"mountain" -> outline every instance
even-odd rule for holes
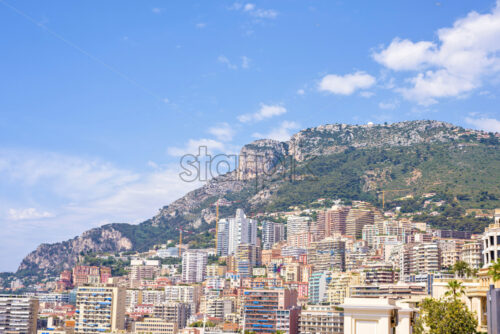
[[[340,198],[347,201],[356,200],[365,200],[381,207],[379,190],[402,189],[404,195],[410,194],[417,198],[426,192],[436,192],[454,200],[464,208],[492,208],[500,205],[500,148],[499,135],[466,129],[443,122],[426,120],[379,125],[355,125],[337,124],[325,125],[300,131],[285,142],[270,140],[258,140],[246,145],[241,149],[238,168],[232,172],[213,178],[204,185],[161,209],[157,215],[139,225],[123,224],[111,224],[90,230],[71,240],[53,244],[43,244],[24,258],[17,272],[18,276],[40,276],[52,274],[72,267],[82,255],[92,252],[114,252],[128,250],[143,251],[156,244],[177,238],[176,227],[182,226],[200,233],[194,236],[186,236],[187,240],[206,237],[205,241],[209,246],[212,239],[207,231],[215,226],[215,208],[213,204],[220,198],[226,199],[220,209],[221,217],[232,215],[238,206],[252,213],[286,210],[291,206],[311,204],[319,198]],[[459,221],[458,215],[455,221],[435,221],[435,224],[477,231],[483,227],[469,221]],[[398,196],[388,193],[385,198],[389,203]]]

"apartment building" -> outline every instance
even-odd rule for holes
[[[302,310],[299,319],[299,333],[304,334],[319,334],[344,333],[344,316],[342,312],[337,310],[331,306],[307,305],[306,309]]]
[[[205,279],[206,275],[206,270],[208,259],[208,254],[205,252],[196,250],[188,250],[182,254],[182,281],[186,283],[194,283],[201,282]]]
[[[291,216],[287,218],[287,241],[289,236],[299,234],[310,232],[310,219],[309,217],[297,216]]]
[[[189,305],[185,303],[175,302],[165,302],[165,303],[154,305],[153,312],[154,318],[162,319],[163,321],[176,324],[178,329],[186,328],[187,320],[191,314]]]
[[[256,245],[250,244],[239,244],[235,255],[237,266],[237,271],[240,275],[240,277],[248,277],[252,276],[252,268],[256,265],[257,259],[257,252]]]
[[[72,273],[73,281],[74,286],[78,286],[86,284],[92,284],[107,283],[105,282],[101,282],[100,268],[96,266],[75,266]]]
[[[38,305],[39,307],[38,299],[26,296],[6,295],[0,295],[0,333],[10,333],[31,334],[35,334],[37,331],[37,327]]]
[[[168,322],[162,319],[158,318],[145,318],[141,321],[135,322],[133,327],[136,334],[177,334],[178,330],[176,322]]]
[[[374,225],[364,225],[362,229],[362,240],[365,240],[368,246],[372,248],[374,248],[376,243],[376,237],[378,234],[378,230],[376,226]]]
[[[349,207],[339,206],[335,206],[328,210],[318,212],[318,222],[324,225],[325,237],[332,236],[336,234],[346,235],[346,219],[350,209]]]
[[[500,215],[500,210],[496,208],[495,213],[495,223],[488,226],[485,230],[482,236],[483,250],[482,252],[483,256],[483,267],[489,267],[493,263],[497,261],[500,257],[500,222],[498,222]]]
[[[410,274],[425,273],[430,273],[435,272],[441,270],[441,261],[440,250],[437,243],[418,243],[413,246],[411,250],[410,263]]]
[[[294,290],[279,288],[274,289],[258,289],[244,290],[243,297],[243,329],[257,333],[275,333],[278,325],[277,318],[277,311],[294,307],[297,302],[297,292]]]
[[[76,314],[75,333],[99,333],[109,331],[122,330],[125,326],[125,305],[126,293],[122,288],[105,285],[95,285],[93,286],[87,286],[79,287],[77,291],[76,302]]]
[[[328,286],[327,291],[328,298],[327,301],[329,304],[334,305],[342,304],[345,298],[350,297],[349,286],[355,285],[359,285],[361,281],[360,280],[361,278],[359,274],[350,272],[349,273],[333,272],[331,281]]]
[[[256,245],[257,241],[257,221],[253,219],[247,218],[243,210],[238,208],[234,218],[222,219],[218,222],[217,243],[217,254],[223,256],[232,255],[236,253],[239,244],[251,244]]]
[[[460,259],[468,264],[470,268],[475,269],[481,269],[483,261],[482,252],[482,244],[481,240],[476,240],[469,242],[465,243],[462,248],[460,254]]]
[[[375,221],[374,218],[374,213],[370,210],[365,209],[353,208],[349,212],[346,218],[346,235],[357,239],[361,238],[363,226],[368,225],[373,225]]]
[[[328,286],[332,279],[332,273],[328,271],[322,272],[314,272],[309,279],[309,286],[308,290],[309,294],[308,302],[311,304],[319,304],[325,302],[328,298],[327,290]]]
[[[340,271],[345,271],[345,242],[338,238],[329,237],[320,241],[312,242],[308,251],[308,263],[313,267],[314,271],[323,271],[327,270]]]
[[[269,221],[264,221],[262,227],[262,249],[265,250],[271,249],[274,244],[284,240],[285,234],[285,229],[283,224]]]

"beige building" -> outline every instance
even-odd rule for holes
[[[349,286],[356,285],[360,284],[360,276],[358,273],[350,272],[345,273],[337,272],[333,272],[331,282],[329,283],[327,291],[328,299],[328,303],[332,305],[337,305],[343,303],[345,298],[350,297],[350,293]]]
[[[462,248],[460,255],[460,259],[465,262],[473,269],[481,269],[483,261],[482,254],[482,244],[481,240],[476,240],[474,241],[465,243]]]
[[[344,319],[342,313],[331,306],[308,305],[306,309],[301,311],[299,319],[299,333],[304,334],[319,334],[342,333],[344,332]]]
[[[489,225],[486,229],[482,236],[483,248],[483,267],[489,267],[493,263],[497,261],[500,257],[500,223],[498,222]],[[499,209],[495,209],[495,214],[496,214]],[[499,221],[498,220],[495,216],[495,221]]]
[[[409,270],[411,274],[430,273],[435,272],[441,270],[441,262],[440,249],[436,243],[428,242],[430,243],[419,243],[414,245],[411,249],[411,254],[409,258]]]
[[[140,334],[176,334],[178,331],[177,324],[174,322],[167,322],[162,319],[158,318],[146,318],[142,321],[134,323],[134,327],[135,333]]]
[[[75,333],[101,333],[104,331],[111,331],[124,329],[125,323],[125,308],[126,292],[122,288],[105,285],[97,285],[93,286],[82,286],[78,288],[76,299],[76,318]]]
[[[375,221],[374,220],[374,215],[371,210],[361,209],[351,209],[348,214],[346,218],[346,235],[357,239],[361,238],[363,226],[368,225],[373,225]]]
[[[37,333],[38,300],[34,298],[24,296],[6,295],[0,295],[0,333],[20,333],[33,334]]]
[[[393,299],[365,298],[347,298],[344,303],[340,306],[344,308],[344,334],[362,334],[366,333],[389,334],[409,334],[413,333],[413,324],[417,313],[416,310],[401,302],[397,302]]]

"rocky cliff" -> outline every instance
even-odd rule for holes
[[[221,197],[237,204],[227,206],[228,214],[238,207],[249,209],[262,208],[267,204],[276,201],[283,204],[300,202],[302,198],[288,199],[294,196],[304,196],[299,192],[305,189],[312,189],[308,196],[344,194],[344,188],[359,188],[358,193],[373,191],[394,182],[398,184],[393,175],[400,173],[405,177],[411,177],[417,168],[432,170],[436,167],[421,165],[434,157],[430,154],[424,159],[420,153],[411,156],[415,161],[401,165],[400,161],[406,157],[403,149],[424,145],[454,144],[472,133],[476,146],[478,142],[473,135],[481,132],[470,131],[447,123],[436,121],[413,121],[382,125],[361,125],[331,124],[303,130],[294,135],[287,143],[273,140],[259,140],[244,146],[241,150],[239,166],[235,171],[213,178],[204,185],[161,209],[156,216],[138,225],[113,224],[90,230],[71,240],[53,244],[42,244],[22,261],[18,273],[49,274],[74,265],[82,252],[96,252],[128,250],[145,250],[152,245],[177,237],[176,227],[181,226],[196,229],[213,225],[215,218],[214,202]],[[293,182],[293,188],[277,175],[289,169],[291,164],[308,162],[313,157],[334,155],[339,153],[372,149],[371,156],[367,161],[361,154],[350,153],[355,164],[344,158],[330,161],[326,159],[318,167],[318,173],[329,173],[322,183],[314,184]],[[390,153],[391,148],[397,148],[399,156],[390,161],[391,165],[380,165],[385,161],[379,155]],[[462,148],[450,147],[442,152],[453,154]],[[428,171],[421,179],[432,179],[438,176]],[[468,156],[454,156],[449,159],[472,159]],[[381,153],[373,152],[374,147],[389,150]],[[361,169],[357,175],[352,174],[352,168]],[[494,160],[497,156],[487,153],[486,157]],[[488,148],[484,150],[498,151],[498,147]],[[463,182],[463,177],[449,182]],[[329,192],[336,187],[340,188],[337,193]],[[419,187],[418,183],[412,183],[412,187]],[[494,174],[500,171],[489,171]]]

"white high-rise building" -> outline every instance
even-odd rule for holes
[[[190,283],[195,283],[204,281],[206,274],[206,268],[208,260],[208,255],[206,252],[189,250],[182,254],[182,278],[183,282]]]
[[[264,250],[271,249],[274,244],[284,240],[284,225],[280,223],[265,221],[262,226],[262,241]]]
[[[249,244],[256,245],[257,237],[257,220],[247,218],[242,209],[237,209],[236,214],[234,218],[222,219],[219,222],[217,237],[218,237],[217,250],[217,254],[223,256],[230,255],[234,255],[239,244]]]
[[[309,217],[297,216],[290,216],[287,220],[287,236],[306,233],[309,232],[310,219]]]
[[[37,331],[38,299],[25,296],[5,295],[0,295],[0,333],[16,333],[35,334]]]

